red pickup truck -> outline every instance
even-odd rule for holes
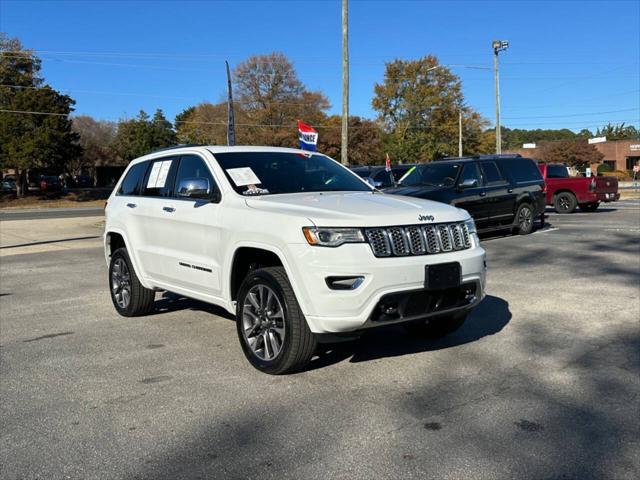
[[[621,196],[618,192],[618,181],[616,177],[605,176],[591,177],[571,177],[566,166],[559,164],[548,164],[541,161],[538,166],[545,181],[546,204],[553,205],[557,213],[573,213],[578,205],[582,211],[588,212],[595,211],[601,202],[610,202],[618,200]]]

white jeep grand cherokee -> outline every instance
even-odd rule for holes
[[[265,373],[280,374],[302,368],[310,361],[319,340],[353,337],[366,328],[402,322],[413,333],[444,335],[460,327],[468,313],[484,296],[485,254],[476,235],[474,223],[466,211],[436,202],[380,193],[340,164],[325,155],[292,149],[265,147],[182,147],[156,152],[132,161],[107,202],[104,240],[112,300],[117,311],[124,316],[143,315],[152,311],[156,291],[165,290],[218,305],[235,315],[241,347],[252,365]]]

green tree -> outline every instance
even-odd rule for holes
[[[410,61],[396,60],[386,64],[384,80],[381,84],[375,84],[374,89],[375,95],[371,105],[379,114],[378,118],[384,129],[383,141],[386,149],[392,157],[406,162],[421,161],[430,161],[436,157],[458,155],[458,117],[461,110],[464,121],[463,130],[465,134],[464,143],[469,145],[471,152],[479,147],[482,130],[486,123],[480,116],[465,104],[459,77],[452,73],[450,69],[439,64],[436,57],[430,55],[420,59]]]
[[[114,141],[114,148],[121,160],[126,164],[133,159],[147,154],[155,150],[176,144],[176,134],[171,124],[165,117],[159,108],[151,119],[147,113],[141,110],[136,118],[128,120],[123,120],[118,123],[117,132]]]
[[[503,148],[510,149],[522,148],[523,143],[539,143],[547,141],[570,140],[578,138],[583,138],[569,129],[534,129],[530,130],[524,129],[511,129],[504,127],[501,129],[502,135]]]
[[[592,164],[599,163],[605,156],[597,150],[594,145],[590,145],[584,140],[561,140],[561,141],[542,143],[536,155],[537,158],[546,162],[553,163],[560,163],[575,167],[579,170],[583,170]]]
[[[24,48],[18,39],[11,39],[0,33],[0,110],[6,110],[0,112],[0,167],[16,169],[17,196],[23,196],[27,193],[26,182],[26,171],[31,168],[40,168],[54,170],[57,174],[66,170],[68,163],[80,155],[81,149],[77,143],[78,135],[72,131],[72,123],[68,115],[73,111],[74,102],[68,95],[63,95],[45,84],[40,74],[40,61],[31,51]],[[42,112],[36,114],[23,112]]]
[[[609,123],[601,129],[599,128],[594,136],[599,137],[603,136],[607,138],[608,141],[621,140],[631,140],[640,138],[640,133],[634,126],[630,125],[628,126],[623,123],[617,125],[613,125]]]

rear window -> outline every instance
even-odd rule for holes
[[[484,174],[485,180],[487,184],[495,184],[504,183],[505,180],[497,166],[495,162],[491,161],[481,161],[481,167]]]
[[[547,165],[547,178],[569,178],[569,174],[568,170],[565,166],[561,165]]]
[[[143,179],[147,170],[148,162],[142,162],[132,166],[127,173],[118,192],[119,195],[123,195],[132,196],[139,195]]]
[[[501,166],[507,173],[515,183],[519,183],[537,181],[542,181],[543,179],[540,171],[534,161],[527,158],[515,158],[502,161]]]

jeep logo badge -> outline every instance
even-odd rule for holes
[[[435,220],[434,216],[430,215],[420,215],[419,213],[418,220],[421,221],[433,221]]]

